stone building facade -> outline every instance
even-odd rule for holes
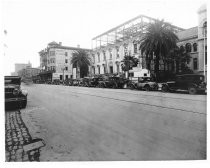
[[[129,54],[139,59],[139,63],[138,67],[141,69],[146,67],[145,62],[145,57],[141,53],[139,49],[140,44],[139,43],[141,35],[144,31],[145,25],[154,21],[156,19],[141,15],[140,15],[100,35],[92,39],[92,52],[91,56],[92,60],[91,73],[93,74],[116,73],[122,73],[121,62],[126,54]],[[175,26],[171,26],[174,28],[175,32],[179,39],[177,46],[179,47],[183,47],[190,53],[191,59],[187,66],[195,73],[206,74],[207,72],[207,14],[206,5],[203,5],[198,11],[198,26],[186,30]],[[163,70],[164,66],[162,61],[160,61],[160,70]],[[152,64],[150,69],[154,69],[154,64]]]

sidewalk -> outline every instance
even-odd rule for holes
[[[21,116],[21,112],[18,110],[14,110],[16,111],[6,111],[5,114],[5,138],[6,162],[16,162],[35,161],[39,161],[39,159],[40,153],[39,148],[32,148],[30,144],[34,142],[26,126],[23,121]]]

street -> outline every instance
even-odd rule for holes
[[[26,125],[33,139],[34,138],[42,138],[47,146],[41,148],[40,161],[108,161],[133,160],[137,161],[146,160],[177,160],[206,159],[206,95],[194,95],[174,93],[151,92],[123,89],[108,89],[66,86],[56,85],[33,84],[31,85],[22,85],[29,92],[27,109],[21,109],[21,114]]]

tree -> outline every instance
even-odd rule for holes
[[[139,60],[133,56],[129,55],[125,55],[127,56],[124,56],[124,59],[120,62],[122,62],[121,66],[123,71],[126,72],[127,72],[133,68],[131,67],[135,67],[139,64],[138,63]]]
[[[72,55],[71,64],[73,64],[73,67],[77,69],[77,78],[79,77],[80,79],[80,77],[84,78],[82,77],[87,76],[88,72],[88,67],[90,64],[91,60],[86,51],[84,50],[76,50],[78,51],[74,51]]]
[[[145,53],[146,57],[147,65],[151,66],[150,65],[151,60],[154,60],[155,66],[154,70],[155,70],[156,79],[158,80],[159,78],[159,63],[160,59],[166,59],[170,50],[176,47],[176,44],[178,40],[178,38],[174,32],[171,25],[162,20],[160,21],[156,21],[153,23],[148,24],[147,28],[146,26],[146,31],[143,35],[142,39],[140,41],[140,47],[142,54]],[[154,54],[155,58],[153,56]],[[148,62],[149,60],[149,64]]]

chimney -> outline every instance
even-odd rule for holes
[[[80,45],[78,43],[77,48],[80,48]]]
[[[59,42],[59,45],[62,46],[62,42]]]

